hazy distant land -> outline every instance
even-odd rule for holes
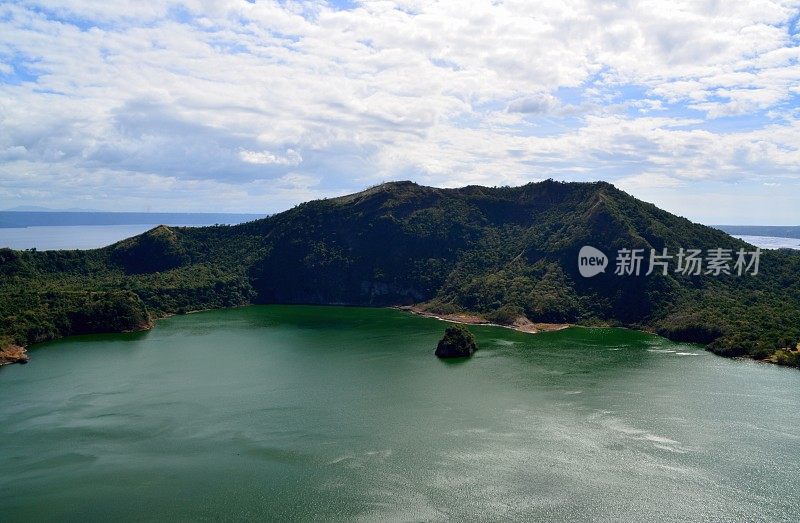
[[[729,234],[736,236],[751,236],[791,238],[800,239],[800,226],[772,226],[750,225],[715,225],[715,227]]]
[[[196,225],[237,224],[266,217],[268,214],[224,213],[158,213],[136,212],[46,211],[0,211],[0,228],[18,228],[39,226],[130,225],[150,224],[155,225]]]

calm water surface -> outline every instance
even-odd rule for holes
[[[71,338],[33,348],[31,364],[0,368],[0,487],[3,521],[218,520],[606,520],[797,521],[800,510],[800,371],[718,358],[697,348],[626,330],[576,329],[532,336],[494,327],[472,327],[481,349],[471,360],[458,363],[439,362],[432,352],[445,324],[392,310],[350,308],[262,306],[201,313],[166,319],[148,333]]]
[[[57,226],[38,226],[19,228],[0,228],[0,247],[7,247],[18,250],[34,248],[39,250],[80,249],[91,249],[107,246],[126,238],[140,234],[155,227],[156,223],[135,225]]]
[[[734,235],[733,236],[743,240],[751,244],[762,248],[763,249],[800,249],[800,239],[796,238],[790,238],[766,236]]]

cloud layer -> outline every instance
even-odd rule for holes
[[[42,0],[0,3],[0,207],[27,204],[114,209],[276,211],[308,198],[344,193],[393,178],[443,186],[518,184],[550,177],[567,180],[609,180],[639,196],[698,220],[800,223],[800,41],[797,2],[761,1],[479,2],[364,1],[339,5],[321,2],[271,2],[236,0],[161,2],[62,0],[57,8]]]

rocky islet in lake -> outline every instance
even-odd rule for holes
[[[435,353],[438,358],[464,358],[472,356],[476,349],[476,343],[474,337],[467,328],[462,325],[455,325],[447,327],[443,337],[438,343]]]

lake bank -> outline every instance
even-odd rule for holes
[[[493,326],[511,329],[520,332],[533,334],[541,332],[547,332],[561,330],[574,326],[573,324],[561,323],[535,323],[522,316],[518,317],[512,324],[505,324],[493,323],[483,316],[476,313],[461,312],[448,314],[431,312],[417,305],[404,305],[391,307],[402,311],[421,316],[459,324]]]

